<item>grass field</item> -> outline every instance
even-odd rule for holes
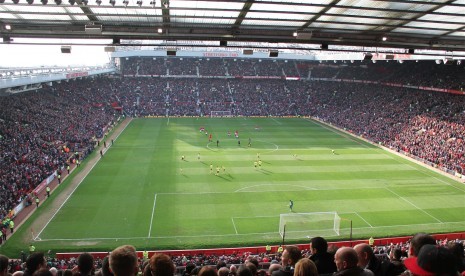
[[[67,251],[106,251],[122,244],[133,244],[139,249],[178,249],[273,244],[280,244],[281,238],[278,232],[279,215],[289,213],[288,200],[294,200],[294,213],[327,212],[336,211],[342,219],[340,236],[330,229],[323,234],[330,240],[348,239],[352,220],[354,238],[408,235],[421,231],[433,233],[465,230],[465,185],[402,158],[331,128],[303,118],[163,118],[163,119],[134,119],[60,209],[53,210],[44,205],[42,212],[57,212],[43,229],[34,229],[34,244],[38,250]],[[7,250],[24,250],[32,238],[27,225],[4,247]],[[289,242],[306,242],[318,225],[309,224]],[[213,142],[209,144],[207,135],[198,131],[203,126],[213,137]],[[262,167],[253,167],[258,152],[262,161]],[[240,146],[234,135],[235,130],[239,130]],[[216,176],[216,166],[225,168]],[[251,147],[246,146],[251,137]],[[210,174],[210,163],[214,168]]]

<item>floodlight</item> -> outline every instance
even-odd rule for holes
[[[32,5],[34,1],[35,0],[26,0],[26,2],[30,5]]]
[[[11,25],[7,24],[4,26],[5,30],[11,30]]]
[[[13,0],[11,1],[15,4],[18,4],[19,2],[19,0]]]
[[[163,29],[162,28],[158,28],[157,32],[160,34],[163,33]]]
[[[129,2],[128,0],[123,0],[123,4],[126,8],[128,6]]]
[[[48,3],[48,0],[41,0],[41,2],[44,6],[45,5]]]
[[[68,1],[70,5],[74,5],[75,4],[75,0],[70,0]]]
[[[116,3],[116,0],[110,0],[109,3],[114,7]]]
[[[88,4],[88,0],[82,0],[81,2],[82,4],[87,6]]]
[[[96,4],[99,6],[102,4],[102,0],[96,0]]]
[[[55,5],[61,5],[62,4],[62,0],[55,0],[53,1],[57,4]]]
[[[156,1],[151,1],[150,4],[151,6],[155,6],[156,5]]]
[[[139,0],[135,3],[140,7],[141,7],[143,3],[143,1],[141,0]]]

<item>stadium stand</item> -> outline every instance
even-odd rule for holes
[[[5,220],[14,218],[13,207],[24,200],[32,202],[34,189],[50,176],[59,173],[66,174],[67,165],[83,159],[91,152],[120,115],[135,117],[144,116],[206,116],[216,110],[228,110],[236,116],[311,116],[374,142],[411,156],[450,173],[464,174],[465,162],[463,141],[465,133],[464,96],[441,92],[453,92],[457,94],[464,89],[463,66],[438,66],[432,62],[367,64],[353,63],[322,64],[318,63],[221,59],[204,60],[181,58],[128,58],[122,61],[122,76],[89,78],[61,83],[35,91],[0,98],[1,161],[0,166],[0,217],[6,227]],[[211,255],[173,256],[173,262],[181,268],[192,262],[197,266],[214,265],[220,260],[229,264],[243,264],[250,254],[236,254],[221,256]],[[48,259],[49,266],[64,270],[75,266],[76,258],[64,259]],[[399,243],[391,247],[375,247],[375,254],[390,254],[394,247],[404,252],[408,252],[408,245]],[[260,253],[256,256],[259,262],[280,261],[278,254],[265,255]],[[20,261],[12,259],[10,272],[22,270]],[[171,78],[138,78],[143,75],[163,75]],[[293,81],[281,79],[282,76],[296,76],[301,79]],[[102,258],[95,258],[96,268],[102,267]],[[221,76],[221,79],[207,79],[202,76]],[[354,80],[378,82],[374,83],[353,82]],[[450,241],[439,241],[438,244],[445,245]],[[268,78],[243,78],[247,76],[264,77]],[[188,78],[179,78],[175,76],[192,76]],[[410,87],[398,87],[398,83]],[[442,89],[433,92],[430,88]],[[463,246],[463,241],[455,241]]]

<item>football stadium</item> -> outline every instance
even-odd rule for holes
[[[0,272],[16,275],[178,275],[221,276],[398,275],[460,275],[465,272],[465,79],[465,4],[461,1],[175,1],[65,1],[0,0],[1,51],[0,60],[0,217],[1,221]]]

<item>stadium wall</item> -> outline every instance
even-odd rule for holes
[[[149,257],[157,253],[163,253],[171,256],[194,255],[227,255],[248,253],[252,255],[266,253],[265,246],[259,246],[255,247],[229,248],[202,249],[182,250],[171,250],[149,251]],[[378,246],[388,245],[392,243],[396,244],[403,243],[407,243],[411,238],[411,236],[407,236],[403,237],[397,237],[374,239],[374,245]],[[465,240],[465,232],[460,232],[458,233],[436,234],[432,236],[437,240]],[[329,248],[334,247],[339,248],[345,246],[351,247],[360,243],[368,243],[368,240],[354,240],[352,241],[347,241],[329,242]],[[57,253],[55,258],[61,259],[76,258],[83,252],[75,252],[71,253]],[[109,254],[109,252],[89,252],[96,258],[103,258]],[[309,250],[309,244],[296,244],[302,250]],[[279,246],[272,246],[271,252],[276,253]],[[139,258],[142,258],[142,251],[137,252]]]

